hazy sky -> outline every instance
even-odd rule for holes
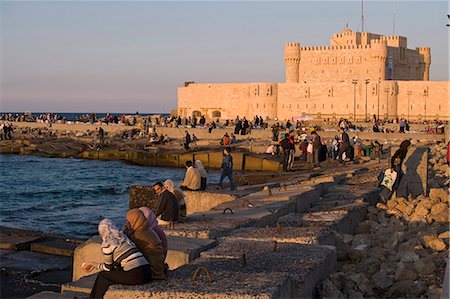
[[[286,41],[298,41],[304,46],[328,45],[331,34],[341,32],[346,23],[354,31],[361,30],[361,1],[354,1],[228,2],[208,1],[198,2],[110,1],[0,1],[1,65],[1,94],[0,111],[97,112],[168,112],[177,106],[177,87],[183,86],[185,81],[206,82],[250,82],[261,81],[284,82],[283,46]],[[448,38],[447,15],[449,11],[447,1],[364,1],[365,31],[389,35],[394,34],[393,17],[395,13],[395,34],[408,37],[408,48],[430,46],[432,55],[430,80],[448,80]]]

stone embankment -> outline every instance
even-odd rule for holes
[[[416,198],[393,198],[385,204],[379,203],[374,207],[369,207],[367,217],[358,227],[355,235],[335,233],[339,263],[338,272],[334,273],[320,285],[319,290],[320,297],[347,298],[364,297],[387,298],[401,297],[412,298],[426,297],[431,298],[440,298],[443,290],[444,274],[448,259],[449,237],[449,167],[445,162],[446,147],[442,144],[431,148],[429,159],[429,196],[420,195]]]

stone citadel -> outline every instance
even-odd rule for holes
[[[233,119],[237,116],[251,118],[258,114],[267,119],[287,120],[304,116],[310,116],[316,119],[326,119],[335,120],[341,117],[356,120],[373,119],[374,115],[381,119],[405,118],[413,121],[450,120],[448,89],[449,81],[429,81],[431,55],[429,47],[421,47],[414,49],[407,49],[407,38],[402,36],[388,36],[364,32],[354,32],[346,28],[339,34],[334,34],[330,41],[330,46],[309,46],[303,47],[297,42],[289,42],[285,44],[285,56],[286,76],[285,83],[267,82],[213,84],[186,82],[184,87],[178,88],[178,114],[182,116],[201,115],[212,118]]]

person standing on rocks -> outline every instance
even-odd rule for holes
[[[400,145],[399,149],[392,155],[390,163],[390,168],[387,172],[396,173],[395,181],[393,183],[391,189],[382,184],[381,186],[380,197],[383,202],[387,202],[392,196],[395,191],[396,191],[403,176],[402,165],[408,151],[408,149],[411,144],[410,140],[404,140]],[[405,192],[397,192],[397,197],[403,197]],[[386,175],[386,171],[385,174]]]

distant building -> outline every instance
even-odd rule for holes
[[[264,82],[211,84],[189,82],[178,89],[178,114],[182,116],[203,115],[212,118],[234,119],[237,115],[252,118],[256,115],[261,115],[266,118],[284,120],[309,115],[315,118],[338,119],[342,117],[356,120],[372,119],[374,115],[382,119],[405,118],[418,121],[438,119],[450,120],[448,88],[449,81],[429,81],[431,58],[430,48],[424,47],[413,49],[407,49],[407,38],[400,36],[387,36],[365,32],[354,32],[346,27],[341,34],[333,34],[329,46],[301,47],[299,42],[289,42],[285,44],[286,83]]]

